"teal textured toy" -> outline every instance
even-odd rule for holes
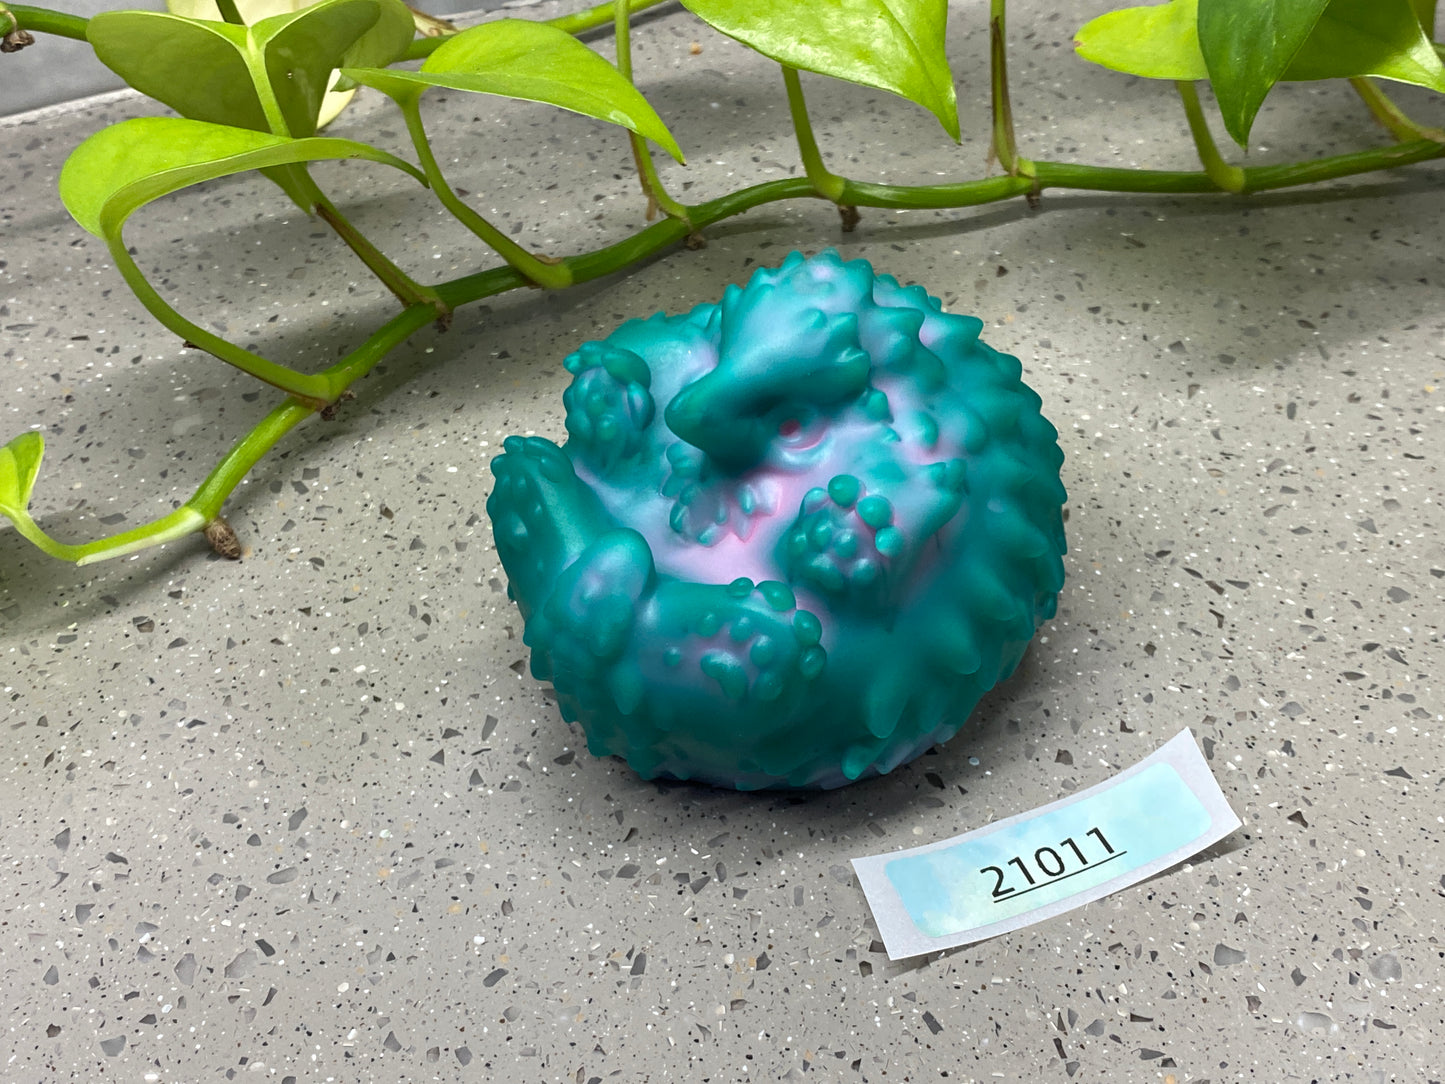
[[[537,437],[509,437],[492,466],[497,482],[487,504],[511,596],[522,611],[534,676],[552,682],[563,718],[583,725],[593,755],[621,755],[642,776],[689,779],[741,789],[836,786],[890,770],[954,735],[984,693],[1014,670],[1039,624],[1053,615],[1063,580],[1062,453],[1017,360],[980,342],[981,320],[943,312],[939,300],[830,250],[808,259],[797,253],[684,315],[634,320],[567,357],[566,446]]]

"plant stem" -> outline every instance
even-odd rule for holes
[[[260,171],[281,188],[308,215],[314,214],[326,222],[384,285],[405,305],[427,303],[436,307],[440,317],[447,314],[433,290],[416,282],[387,257],[336,208],[321,190],[304,163],[291,163],[284,165],[264,168]]]
[[[55,539],[37,525],[26,509],[15,509],[7,514],[19,534],[47,554],[62,560],[77,562],[83,557],[82,546],[61,542]]]
[[[583,11],[543,21],[545,25],[550,25],[574,36],[613,22],[616,5],[610,1]],[[414,40],[403,59],[414,60],[428,56],[443,44],[451,35],[441,35]],[[632,0],[625,7],[631,12],[638,12],[668,2],[668,0]]]
[[[1245,170],[1245,193],[1297,187],[1329,180],[1445,158],[1445,144],[1431,140],[1418,140],[1393,145],[1389,147],[1348,153],[1314,161],[1274,166],[1252,167]]]
[[[938,208],[977,205],[1005,200],[1044,187],[1140,193],[1217,193],[1220,185],[1205,171],[1156,171],[1032,161],[1033,176],[995,177],[950,184],[910,187],[841,180],[841,194],[848,203],[884,208]],[[200,530],[219,514],[220,507],[246,474],[283,436],[323,404],[293,396],[236,443],[183,507],[152,524],[79,546],[54,542],[24,514],[14,520],[19,533],[55,556],[84,563],[130,552]],[[1418,140],[1304,163],[1243,169],[1243,193],[1280,189],[1445,158],[1445,145],[1431,140]],[[665,219],[615,244],[562,261],[570,282],[582,283],[619,271],[685,239],[690,229],[678,219]],[[435,318],[430,304],[417,303],[395,316],[355,351],[317,377],[301,379],[325,382],[325,401],[333,401],[406,338]],[[766,204],[797,198],[823,198],[810,178],[791,178],[757,184],[690,208],[693,227],[702,228]],[[439,284],[435,291],[448,309],[528,285],[529,280],[515,267],[506,265]],[[154,295],[127,257],[116,262],[135,290],[134,274],[145,288],[136,292],[145,301]],[[176,325],[151,309],[168,327]],[[162,311],[174,315],[161,301]],[[182,326],[195,328],[175,316]]]
[[[275,135],[291,138],[292,134],[272,85],[264,57],[248,50],[241,54],[250,76],[269,129]]]
[[[395,316],[375,332],[360,346],[321,374],[331,385],[333,402],[357,380],[369,373],[374,366],[413,334],[435,320],[435,311],[429,303],[414,304]]]
[[[624,6],[608,1],[583,11],[546,20],[548,24],[575,36],[613,21],[615,7],[625,6],[629,12],[639,12],[666,2],[668,0],[630,0]]]
[[[236,25],[246,25],[238,10],[235,0],[214,0],[224,22]]]
[[[309,405],[291,397],[274,409],[248,433],[238,440],[202,482],[185,506],[192,509],[206,522],[218,515],[225,500],[249,471],[286,433],[315,412]]]
[[[900,209],[933,209],[979,205],[1018,197],[1037,187],[1144,194],[1218,194],[1219,186],[1203,171],[1163,171],[1032,161],[1033,177],[998,177],[932,186],[887,185],[844,180],[843,199],[859,206]],[[1424,140],[1289,165],[1245,168],[1244,193],[1293,187],[1445,158],[1445,146]],[[652,224],[631,237],[592,252],[564,259],[576,284],[622,270],[684,239],[686,232],[681,223],[669,220]],[[789,178],[758,184],[689,208],[694,226],[701,229],[762,205],[798,198],[823,198],[809,179]],[[504,266],[437,284],[437,293],[454,308],[528,284],[526,279],[512,268]]]
[[[1175,85],[1182,101],[1190,130],[1199,157],[1209,178],[1220,188],[1226,191],[1237,193],[1244,192],[1246,183],[1244,170],[1225,161],[1220,154],[1210,132],[1193,81],[1176,81]]]
[[[781,65],[792,120],[801,157],[807,177],[817,194],[836,203],[843,202],[844,181],[824,166],[811,126],[797,71],[789,65]]]
[[[425,175],[438,198],[459,221],[493,249],[534,284],[546,288],[562,288],[572,283],[565,264],[545,262],[510,240],[458,197],[444,177],[431,150],[420,114],[419,95],[409,101],[398,101]]]
[[[88,19],[75,15],[27,5],[6,3],[0,6],[7,9],[23,29],[81,41],[86,40],[86,30]]]
[[[202,529],[206,521],[193,509],[183,505],[164,517],[124,532],[82,544],[63,543],[51,537],[38,526],[27,513],[12,520],[22,536],[53,556],[82,565],[162,544]]]
[[[1370,110],[1375,119],[1399,141],[1426,139],[1445,144],[1445,129],[1421,125],[1407,116],[1374,80],[1364,77],[1353,77],[1348,81]]]
[[[315,403],[289,397],[233,445],[184,505],[162,518],[118,534],[79,545],[58,542],[40,529],[28,515],[14,522],[22,535],[54,556],[82,565],[130,553],[202,530],[219,515],[225,501],[255,465],[295,426],[316,412]],[[407,338],[436,318],[431,304],[414,304],[374,333],[365,344],[323,375],[333,383],[337,396]]]
[[[646,140],[639,133],[629,130],[628,135],[642,190],[647,200],[646,220],[651,221],[659,207],[670,217],[678,219],[690,226],[687,209],[667,194],[659,178]],[[623,76],[631,83],[633,79],[630,51],[629,3],[615,3],[614,8],[614,29],[616,45],[617,67]]]
[[[203,530],[218,514],[224,501],[254,465],[288,432],[303,420],[315,413],[313,406],[289,397],[235,444],[207,476],[189,500],[170,515],[120,534],[70,548],[78,552],[72,559],[81,565],[119,556]]]
[[[844,185],[843,202],[859,206],[899,209],[934,209],[973,206],[1026,195],[1036,187],[1033,177],[1018,175],[986,178],[950,184],[919,186],[894,186],[847,180]]]
[[[647,227],[632,236],[600,249],[567,258],[563,263],[569,268],[575,283],[586,282],[612,273],[648,258],[669,246],[683,241],[688,235],[687,227],[677,220],[665,219]],[[690,208],[693,227],[700,229],[764,204],[798,198],[819,198],[810,181],[804,178],[789,178],[755,185]],[[528,283],[511,267],[491,269],[439,284],[438,291],[447,303],[457,306],[500,294]]]
[[[318,188],[314,204],[315,213],[332,228],[372,272],[404,305],[427,304],[433,306],[435,317],[445,317],[448,312],[433,289],[420,285],[398,267],[357,230]]]
[[[1005,0],[990,0],[990,74],[992,117],[992,154],[1010,176],[1019,174],[1017,147],[1010,100],[1006,58],[1006,33]]]

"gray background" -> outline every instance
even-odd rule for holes
[[[824,203],[775,204],[711,230],[705,251],[671,251],[630,274],[558,294],[520,292],[461,311],[449,333],[423,332],[367,380],[334,422],[311,421],[261,464],[227,507],[247,554],[230,564],[189,539],[133,558],[75,569],[0,531],[0,909],[6,1080],[800,1080],[1421,1081],[1441,1079],[1441,773],[1442,418],[1445,372],[1440,165],[1252,199],[1046,194],[1042,206],[902,213],[868,211],[850,236]],[[882,780],[819,796],[745,795],[641,782],[617,761],[592,759],[532,678],[482,510],[502,435],[530,430],[561,438],[562,355],[626,318],[705,301],[790,250],[836,244],[984,319],[988,341],[1019,356],[1062,436],[1071,546],[1061,607],[1020,669],[953,742]],[[85,134],[144,107],[112,105],[8,129],[0,317],[4,433],[40,426],[49,442],[34,509],[54,535],[84,539],[165,513],[277,397],[159,331],[52,195],[59,164]],[[1188,725],[1245,827],[1198,859],[1077,912],[992,941],[905,963],[888,963],[847,860],[946,837],[1103,780]],[[313,367],[359,341],[392,307],[337,244],[264,185],[242,177],[197,189],[138,214],[126,238],[180,309],[279,360]],[[625,141],[598,124],[537,108],[439,93],[428,111],[440,159],[480,209],[533,249],[574,253],[632,233],[643,220]],[[644,87],[691,157],[662,177],[689,200],[797,171],[777,70],[678,13],[646,24],[635,49]],[[1035,157],[1193,168],[1172,90],[1086,67],[1071,56],[1070,33],[1091,13],[1018,4],[1011,38],[1021,145]],[[986,32],[976,4],[954,12],[949,36],[966,140],[954,147],[918,108],[883,95],[805,78],[826,156],[858,178],[924,182],[985,169]],[[350,164],[318,170],[323,185],[400,261],[424,278],[491,264],[402,175]],[[1345,87],[1283,87],[1265,104],[1250,161],[1291,161],[1385,142]],[[405,150],[395,111],[365,94],[336,130]],[[1440,124],[1439,101],[1405,93],[1407,107]]]

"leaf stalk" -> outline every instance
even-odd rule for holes
[[[1018,173],[1017,143],[1012,114],[1007,71],[1006,40],[1006,0],[990,0],[990,77],[992,116],[992,154],[1007,174],[1014,175]]]
[[[1245,190],[1246,180],[1244,170],[1225,161],[1218,150],[1208,126],[1194,83],[1190,81],[1176,81],[1175,85],[1182,101],[1189,127],[1198,155],[1207,175],[1220,189],[1238,194]]]
[[[434,156],[421,118],[418,94],[409,100],[398,101],[425,175],[439,200],[466,228],[491,247],[509,264],[514,267],[534,285],[555,290],[570,285],[572,280],[564,262],[547,262],[513,242],[461,199],[449,185]]]
[[[1400,142],[1425,139],[1445,144],[1445,129],[1421,125],[1405,114],[1374,80],[1366,77],[1353,77],[1348,81],[1363,101],[1377,121]]]
[[[438,318],[444,317],[449,313],[433,289],[421,285],[407,275],[379,250],[341,213],[317,187],[314,199],[314,210],[352,250],[383,284],[405,305],[421,303],[433,305]]]
[[[306,402],[316,410],[330,403],[328,382],[322,377],[308,375],[278,364],[242,348],[188,320],[163,299],[141,272],[128,252],[121,231],[107,237],[107,245],[118,270],[136,297],[157,320],[191,345],[208,352],[239,369]]]
[[[639,133],[629,130],[628,136],[642,191],[647,200],[646,219],[651,222],[659,208],[670,217],[677,219],[691,227],[687,208],[675,200],[666,192],[657,173],[647,141]],[[617,68],[627,81],[634,84],[630,48],[629,3],[614,3],[614,31],[616,44]]]
[[[0,4],[0,11],[8,11],[12,21],[16,21],[18,28],[34,32],[45,33],[74,40],[85,41],[89,19],[83,17],[34,6],[19,4]]]
[[[829,171],[823,163],[809,118],[797,70],[789,65],[781,65],[791,117],[800,154],[807,178],[818,195],[835,203],[850,202],[844,198],[845,183],[843,178]]]
[[[236,25],[246,25],[238,10],[235,0],[215,0],[219,12],[224,22]]]
[[[544,20],[545,24],[555,27],[575,36],[613,22],[616,8],[624,5],[615,4],[610,0],[583,11]],[[412,60],[426,58],[456,32],[416,39],[402,59]],[[668,0],[632,0],[624,6],[629,12],[634,13],[668,2]]]

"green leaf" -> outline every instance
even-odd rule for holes
[[[219,22],[206,22],[158,12],[116,11],[96,14],[87,25],[87,38],[99,59],[134,88],[193,119],[265,131],[269,125],[245,60],[246,28]]]
[[[397,47],[395,20],[389,20],[381,38],[369,41],[383,14],[379,0],[326,0],[291,14],[272,16],[250,27],[248,46],[253,55],[262,56],[270,85],[281,108],[290,136],[309,136],[315,132],[323,98],[333,72],[356,55],[371,63],[389,63],[404,51],[411,38],[409,13],[404,24],[404,36]]]
[[[1420,23],[1417,8],[1408,0],[1332,0],[1307,44],[1287,73],[1285,78],[1303,80],[1371,75],[1445,91],[1445,68]]]
[[[713,27],[782,64],[895,93],[931,111],[956,142],[960,137],[954,82],[944,50],[944,34],[947,11],[947,0],[766,0],[683,0],[684,5]]]
[[[47,535],[34,521],[29,512],[29,503],[43,454],[44,442],[40,431],[30,431],[22,434],[0,448],[0,515],[9,518],[20,535],[51,556],[73,561],[81,554],[81,548],[58,542]]]
[[[407,51],[416,33],[414,13],[402,0],[378,0],[380,7],[378,22],[346,50],[338,67],[385,67],[402,58]]]
[[[1175,0],[1169,3],[1125,9],[1106,13],[1085,24],[1075,35],[1075,49],[1083,59],[1110,69],[1148,78],[1175,80],[1198,80],[1208,78],[1208,71],[1199,47],[1197,28],[1197,0]]]
[[[1436,19],[1437,0],[1411,0],[1411,6],[1415,13],[1418,21],[1427,37],[1433,37]]]
[[[343,68],[343,75],[388,94],[401,103],[413,102],[429,87],[441,87],[540,102],[623,126],[655,142],[682,162],[679,146],[649,103],[611,63],[561,30],[540,23],[505,19],[479,25],[449,39],[427,58],[420,71],[387,70],[378,68]]]
[[[146,203],[192,184],[248,170],[328,159],[364,159],[395,166],[426,182],[415,167],[378,148],[350,140],[322,137],[290,139],[261,132],[178,118],[138,118],[120,122],[93,135],[73,151],[61,171],[59,183],[61,199],[81,227],[102,238],[116,237],[127,216]]]
[[[296,136],[314,134],[322,99],[334,69],[354,58],[370,63],[388,63],[404,51],[411,38],[409,15],[402,21],[400,0],[324,0],[317,4],[270,17],[246,27],[158,12],[138,11],[104,12],[90,20],[86,33],[98,57],[135,88],[193,119]]]
[[[412,12],[401,0],[378,0],[380,11],[378,21],[341,56],[340,65],[365,66],[386,66],[404,55],[416,31]],[[316,0],[237,0],[236,7],[248,26],[273,16],[296,13],[312,5]],[[354,84],[339,86],[338,73],[333,71],[319,110],[316,127],[323,127],[338,115],[354,95]],[[220,21],[222,17],[214,0],[167,0],[166,8],[171,14],[201,20]]]
[[[1422,0],[1333,0],[1281,78],[1286,81],[1375,76],[1445,90],[1445,66],[1419,24]],[[1195,20],[1198,0],[1176,0],[1164,5],[1130,8],[1100,16],[1079,29],[1075,45],[1081,57],[1108,68],[1150,78],[1193,80],[1207,78],[1209,73],[1199,46]]]
[[[1254,119],[1267,93],[1282,77],[1315,28],[1331,0],[1200,0],[1198,14],[1199,43],[1226,129],[1238,144],[1245,145]]]
[[[42,434],[37,431],[27,431],[0,448],[0,512],[13,520],[29,519],[28,506],[43,455],[44,443]]]

